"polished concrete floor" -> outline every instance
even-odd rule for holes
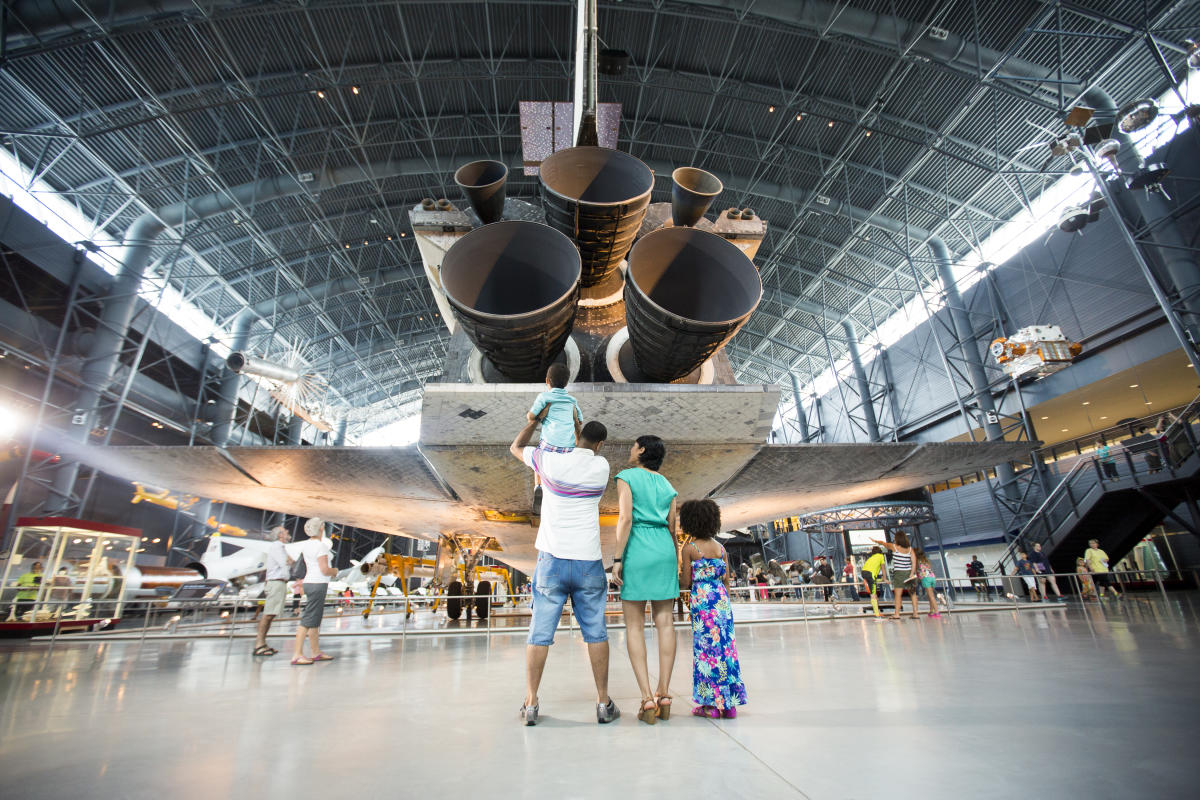
[[[624,631],[613,632],[612,694],[626,714],[616,725],[596,726],[586,652],[577,634],[562,633],[551,654],[541,694],[543,722],[534,728],[519,727],[516,714],[522,696],[524,644],[520,634],[460,637],[330,636],[326,648],[337,661],[292,668],[284,656],[253,660],[245,640],[96,641],[0,644],[0,771],[6,796],[52,798],[444,796],[529,797],[744,797],[879,798],[1196,797],[1194,761],[1200,704],[1200,594],[1132,596],[1118,604],[1024,607],[888,623],[860,619],[747,625],[737,634],[750,703],[736,721],[710,721],[689,717],[690,634],[678,630],[679,658],[672,682],[680,710],[670,721],[647,727],[632,716],[638,696],[624,653]]]

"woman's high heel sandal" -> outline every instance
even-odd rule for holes
[[[659,711],[657,701],[652,697],[643,698],[639,711],[638,718],[643,722],[652,725],[656,723]]]
[[[663,720],[669,720],[671,712],[672,700],[672,696],[668,695],[656,695],[655,699],[658,711],[658,717]]]

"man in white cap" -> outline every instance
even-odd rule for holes
[[[292,665],[310,665],[317,661],[333,660],[332,656],[323,653],[319,646],[319,627],[323,617],[326,594],[330,578],[337,573],[330,563],[332,556],[332,547],[324,535],[324,521],[319,518],[312,518],[305,523],[304,530],[309,539],[286,545],[287,554],[293,559],[304,558],[305,568],[303,586],[306,599],[295,640]],[[310,644],[312,657],[305,657],[303,650],[306,636]]]

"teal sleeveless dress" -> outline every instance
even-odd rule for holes
[[[623,558],[621,599],[635,601],[660,600],[674,600],[680,593],[675,543],[667,525],[671,504],[677,493],[666,478],[657,473],[639,468],[628,468],[617,474],[614,479],[624,481],[629,487],[632,497],[633,523]]]

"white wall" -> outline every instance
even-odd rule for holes
[[[950,578],[956,579],[956,585],[966,588],[969,585],[965,583],[967,577],[965,567],[973,555],[977,555],[989,574],[989,583],[994,586],[1000,586],[999,580],[994,580],[994,567],[1006,549],[1006,545],[999,543],[982,545],[970,544],[959,547],[948,546],[945,552],[945,559],[950,569]],[[930,557],[936,572],[941,573],[941,560],[934,551]],[[958,579],[963,579],[963,583],[957,583]]]

